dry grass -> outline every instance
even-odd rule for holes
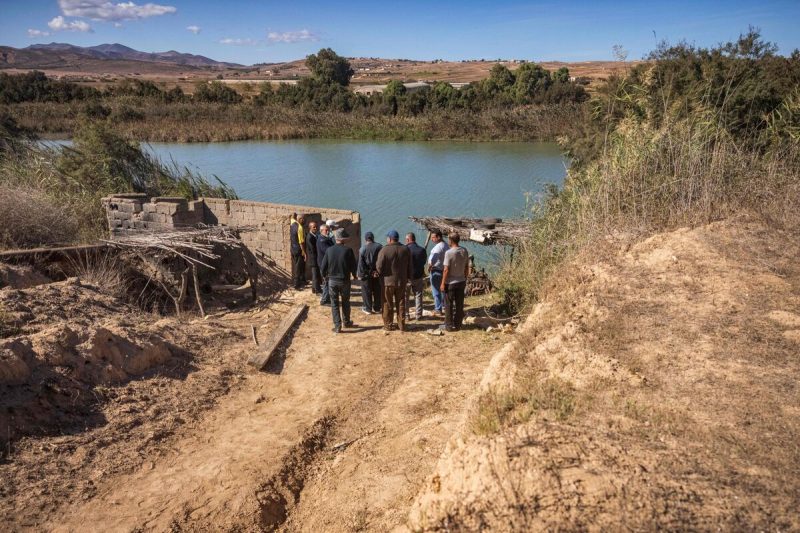
[[[21,248],[47,244],[65,243],[73,240],[76,232],[76,226],[70,212],[44,192],[33,188],[0,185],[0,248]]]
[[[131,281],[127,275],[128,267],[122,259],[121,261],[116,251],[106,251],[82,254],[68,260],[68,271],[65,275],[78,277],[83,283],[91,285],[106,294],[113,297],[122,298],[126,296],[131,285]]]

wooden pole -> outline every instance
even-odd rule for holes
[[[247,363],[261,371],[266,365],[269,360],[289,332],[308,308],[306,304],[299,304],[294,306],[272,332],[269,337],[249,359]]]
[[[205,313],[204,308],[202,303],[202,299],[197,271],[197,265],[192,265],[192,270],[194,289],[198,308],[202,317],[205,317]]]

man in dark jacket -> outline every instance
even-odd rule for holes
[[[396,311],[400,331],[406,331],[405,318],[405,311],[406,303],[405,292],[407,283],[412,274],[410,253],[408,248],[399,243],[399,234],[395,229],[387,233],[387,244],[379,251],[377,263],[377,270],[383,281],[383,315],[384,329],[388,331],[392,329],[394,315]]]
[[[328,248],[334,245],[335,243],[331,235],[332,226],[327,223],[320,228],[321,233],[317,238],[317,259],[321,271],[321,264],[326,252]],[[322,289],[320,305],[326,305],[330,304],[329,291],[327,280],[323,274],[322,281]]]
[[[308,262],[311,266],[312,278],[312,294],[318,294],[321,292],[320,273],[317,249],[318,227],[316,220],[309,223],[309,232],[306,238],[306,246]]]
[[[352,327],[350,301],[351,277],[356,279],[357,269],[356,259],[353,250],[342,243],[349,238],[344,229],[337,229],[335,233],[336,244],[327,249],[321,264],[321,272],[328,282],[329,287],[333,322],[333,331],[338,334],[343,327]]]
[[[362,310],[365,314],[372,314],[380,312],[381,306],[381,281],[377,271],[377,257],[383,245],[374,242],[374,234],[371,232],[366,232],[364,237],[365,243],[361,248],[359,252],[358,270],[357,275],[361,281],[362,299],[363,303]]]
[[[406,246],[409,250],[411,256],[412,272],[409,282],[409,295],[414,298],[414,313],[416,321],[422,319],[423,313],[423,296],[425,285],[425,268],[427,261],[427,254],[425,249],[416,243],[416,238],[414,232],[409,232],[406,236]],[[407,319],[411,314],[410,300],[406,306]]]
[[[305,283],[306,245],[304,231],[304,215],[293,214],[290,221],[290,247],[292,263],[292,268],[293,284],[295,289],[299,290],[303,288]]]

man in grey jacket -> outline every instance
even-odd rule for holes
[[[363,300],[362,311],[366,314],[373,314],[381,312],[381,302],[382,298],[381,291],[381,279],[378,274],[377,269],[377,258],[379,253],[382,248],[381,244],[374,242],[374,234],[371,232],[366,232],[364,237],[365,243],[361,248],[359,252],[358,269],[357,276],[361,280],[362,302]]]

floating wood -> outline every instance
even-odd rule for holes
[[[249,359],[248,363],[257,369],[262,370],[286,336],[307,309],[308,306],[304,304],[298,304],[292,308],[261,346]]]
[[[514,246],[520,241],[530,236],[530,223],[524,220],[504,221],[498,218],[486,218],[482,219],[470,218],[424,217],[408,217],[414,222],[430,232],[437,231],[441,232],[445,240],[449,234],[458,233],[463,241],[469,240],[485,245],[507,245]]]

